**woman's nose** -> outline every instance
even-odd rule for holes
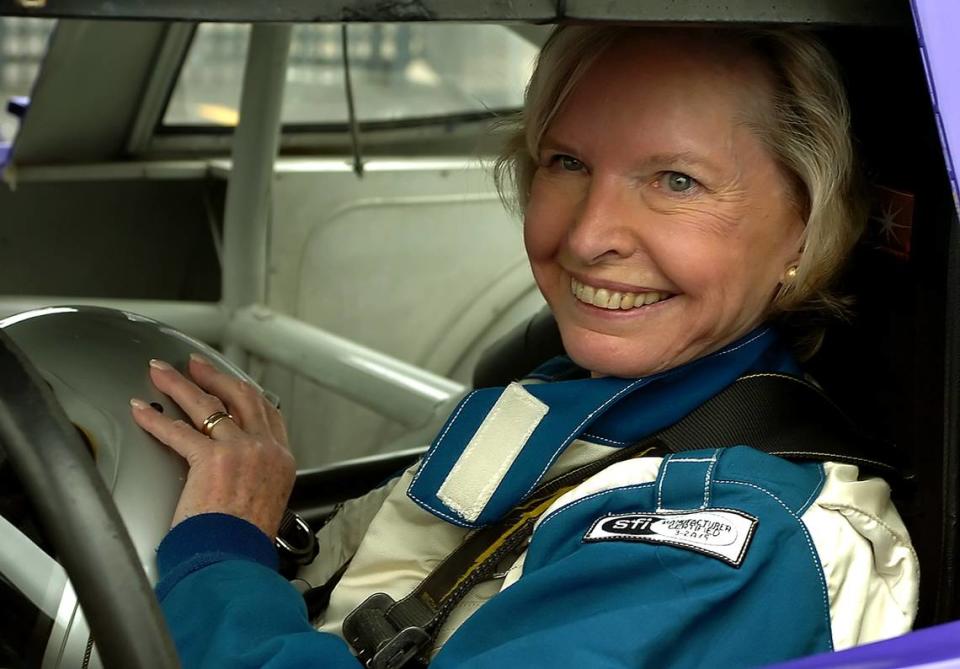
[[[643,215],[636,203],[636,194],[626,185],[609,178],[594,178],[580,205],[568,234],[569,250],[582,262],[593,263],[612,258],[626,258],[635,254],[641,246],[639,217]]]

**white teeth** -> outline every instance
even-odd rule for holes
[[[655,291],[640,293],[623,293],[602,288],[595,288],[582,283],[575,279],[571,278],[571,292],[578,300],[597,307],[612,310],[626,310],[634,308],[638,308],[656,303],[669,297],[669,293],[662,293]]]

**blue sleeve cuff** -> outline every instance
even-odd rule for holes
[[[161,598],[178,582],[187,575],[205,566],[227,560],[244,560],[256,562],[272,570],[278,570],[278,555],[272,542],[262,531],[250,522],[231,515],[219,513],[207,513],[191,517],[176,525],[163,539],[157,550],[157,562],[160,581],[157,586],[157,595]]]

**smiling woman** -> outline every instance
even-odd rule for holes
[[[186,666],[304,666],[324,659],[328,667],[358,666],[345,641],[366,667],[395,669],[412,661],[439,667],[752,666],[893,636],[909,630],[917,608],[917,559],[886,483],[857,467],[876,456],[854,457],[795,432],[776,433],[777,420],[752,418],[765,399],[756,395],[729,400],[731,390],[761,378],[816,394],[772,321],[791,311],[837,308],[829,284],[862,226],[843,91],[833,61],[813,37],[800,33],[561,26],[546,44],[532,78],[519,126],[498,168],[501,186],[513,182],[532,272],[559,325],[567,356],[550,361],[519,383],[474,391],[460,403],[422,460],[372,493],[344,505],[319,532],[320,557],[299,573],[321,605],[307,617],[297,593],[276,572],[271,546],[293,476],[282,419],[254,391],[194,359],[188,378],[159,360],[152,363],[153,383],[182,406],[194,425],[174,422],[134,399],[135,421],[188,460],[191,470],[171,530],[159,548],[159,596]],[[789,401],[777,410],[805,424],[816,418]],[[787,446],[770,449],[769,434]],[[719,401],[735,404],[710,414]]]
[[[596,303],[596,288],[614,292],[659,292],[683,298],[670,307],[684,310],[691,322],[670,318],[680,330],[662,330],[656,318],[648,322],[670,346],[654,351],[646,338],[647,361],[634,369],[639,374],[670,367],[718,348],[770,317],[812,312],[843,313],[844,301],[832,293],[832,281],[864,227],[866,214],[848,133],[849,117],[843,89],[831,56],[810,36],[800,31],[651,31],[640,39],[624,39],[631,29],[574,27],[557,32],[544,48],[515,133],[497,167],[498,182],[505,199],[526,213],[528,250],[542,290],[559,300],[571,278],[593,289],[583,301]],[[532,252],[551,253],[540,241],[551,234],[538,219],[552,220],[551,230],[571,238],[551,273],[547,260],[536,261]],[[805,356],[816,350],[821,334],[808,326],[796,346]],[[611,269],[612,259],[627,253],[648,266],[631,270]],[[561,318],[553,306],[570,353],[576,323],[590,331],[581,321]],[[618,188],[637,194],[617,202],[607,195]],[[601,246],[624,242],[628,248],[591,248],[589,239],[602,239]],[[607,325],[611,337],[623,338],[622,325]],[[673,280],[698,282],[699,288],[672,285]],[[577,245],[593,257],[576,259]],[[666,253],[661,268],[651,253]],[[670,270],[699,276],[662,276]],[[699,249],[710,259],[705,266],[695,253]],[[595,132],[614,123],[618,132]],[[568,216],[558,218],[557,208],[567,207]],[[581,320],[592,312],[578,307]],[[555,285],[547,292],[543,280]]]
[[[644,376],[674,367],[714,351],[751,331],[765,319],[771,300],[788,269],[799,262],[803,221],[788,192],[791,186],[750,126],[752,100],[772,98],[760,64],[711,34],[647,35],[613,44],[588,69],[553,118],[540,144],[538,165],[532,180],[525,221],[527,251],[538,283],[558,321],[567,353],[579,364],[598,373],[620,376]],[[668,295],[630,310],[609,310],[609,294]],[[570,293],[571,279],[594,289],[592,301]]]

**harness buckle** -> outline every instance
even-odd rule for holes
[[[391,609],[396,603],[394,599],[385,593],[378,593],[369,597],[344,619],[342,631],[345,638],[357,653],[358,660],[368,669],[400,669],[413,659],[417,657],[430,642],[430,635],[421,627],[408,625],[401,628],[389,614]]]
[[[314,530],[296,513],[286,508],[275,541],[275,545],[280,563],[279,572],[288,578],[293,578],[300,567],[310,564],[318,555],[319,549]]]
[[[416,627],[409,627],[402,630],[381,648],[376,653],[367,663],[368,669],[399,669],[420,654],[423,647],[430,639],[423,629]]]

